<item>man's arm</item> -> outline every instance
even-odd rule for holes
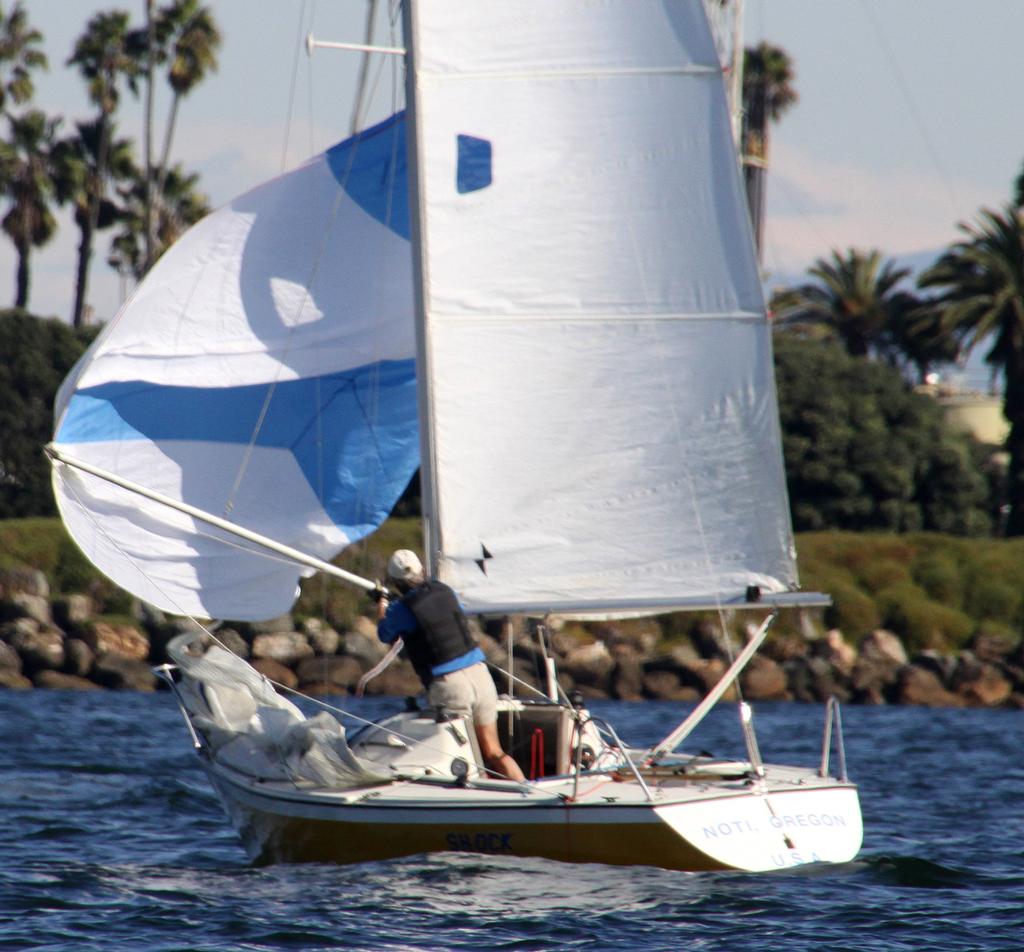
[[[378,637],[384,644],[390,644],[407,633],[415,631],[417,626],[415,617],[405,604],[400,601],[394,601],[389,604],[382,599],[378,606]]]

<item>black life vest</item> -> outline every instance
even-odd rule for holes
[[[452,589],[442,582],[429,581],[412,590],[401,600],[417,620],[418,631],[404,635],[403,641],[408,657],[421,680],[428,686],[433,679],[432,670],[435,666],[457,659],[476,647],[465,616]]]

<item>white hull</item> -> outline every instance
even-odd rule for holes
[[[624,865],[650,865],[689,871],[723,870],[766,871],[815,862],[843,863],[856,857],[863,835],[856,787],[799,768],[767,767],[765,781],[649,778],[650,801],[637,780],[617,779],[611,774],[589,775],[580,781],[577,798],[572,800],[573,779],[541,780],[527,794],[517,785],[491,781],[484,789],[447,784],[399,782],[369,789],[329,790],[257,781],[207,761],[207,771],[251,858],[257,862],[361,862],[429,852],[454,851]]]
[[[242,677],[248,670],[237,657],[215,647],[200,661],[174,648],[183,669],[174,689],[209,777],[253,861],[353,863],[435,852],[454,851],[588,863],[655,866],[686,871],[733,870],[760,872],[817,862],[842,863],[854,859],[862,842],[862,823],[855,786],[810,768],[715,760],[707,755],[661,754],[629,748],[585,710],[554,703],[500,698],[498,727],[501,743],[531,780],[523,783],[490,776],[484,768],[471,724],[463,717],[444,716],[433,710],[410,710],[369,725],[349,740],[337,721],[325,713],[309,719],[252,674],[248,685],[230,683],[229,673]]]

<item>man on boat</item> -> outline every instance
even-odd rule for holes
[[[502,750],[497,731],[496,689],[485,662],[485,656],[471,635],[466,617],[453,590],[440,581],[425,581],[421,561],[411,550],[397,550],[388,561],[387,573],[402,597],[390,603],[385,596],[378,600],[378,634],[381,641],[389,645],[401,636],[409,658],[426,689],[429,703],[438,709],[471,717],[485,764],[492,771],[514,780],[524,781],[524,775],[513,759]]]

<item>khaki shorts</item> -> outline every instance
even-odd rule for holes
[[[495,723],[497,719],[496,699],[498,694],[486,664],[479,662],[466,668],[435,678],[428,689],[427,696],[430,705],[450,713],[471,716],[476,724],[483,726]]]

